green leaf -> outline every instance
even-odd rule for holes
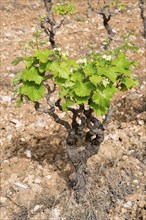
[[[97,73],[97,68],[96,70],[93,64],[94,63],[89,63],[91,64],[86,65],[84,69],[84,73],[88,76],[93,75]]]
[[[63,61],[60,65],[58,70],[59,76],[59,77],[63,78],[68,79],[68,78],[70,74],[70,67],[67,62]]]
[[[44,85],[39,85],[33,82],[28,82],[28,81],[24,83],[20,90],[20,92],[22,95],[26,95],[31,101],[35,101],[35,102],[40,100],[40,99],[44,97],[45,93],[45,89]]]
[[[47,40],[42,40],[38,42],[39,45],[43,45],[47,43],[49,41]]]
[[[20,63],[20,62],[24,60],[24,58],[22,57],[18,57],[10,63],[13,65],[16,65]]]
[[[45,63],[48,61],[48,58],[51,52],[48,50],[44,50],[42,51],[39,50],[35,51],[34,57],[36,57],[40,62]]]
[[[77,71],[73,72],[71,76],[71,80],[74,82],[79,81],[81,82],[83,80],[83,76],[81,72],[78,71],[76,72]]]
[[[113,67],[109,67],[111,66],[107,67],[104,68],[102,67],[103,68],[99,67],[98,70],[99,75],[104,76],[105,76],[110,80],[113,82],[116,82],[116,79],[118,74],[117,73],[117,69]]]
[[[21,77],[23,81],[33,81],[37,84],[41,84],[42,80],[43,80],[43,76],[40,76],[36,68],[34,67],[30,68],[32,69],[27,69],[23,71]]]
[[[111,98],[112,98],[114,94],[118,91],[113,85],[111,86],[108,85],[106,88],[103,86],[98,86],[98,87],[94,93],[92,97],[92,101],[97,104],[101,106],[109,107]]]
[[[66,79],[58,77],[55,77],[55,83],[60,85],[65,84],[66,80]]]
[[[34,57],[27,57],[25,60],[25,66],[28,68],[30,68],[36,60]]]
[[[108,109],[107,107],[101,106],[93,102],[90,104],[90,108],[93,109],[97,116],[98,114],[98,116],[105,115],[107,113]]]
[[[63,111],[67,111],[69,109],[67,108],[73,105],[73,101],[69,98],[68,97],[65,99],[65,103],[62,104],[62,107]]]
[[[77,81],[74,87],[74,91],[76,95],[80,97],[84,97],[89,96],[93,88],[94,89],[95,88],[93,84],[89,82],[84,83],[78,82]]]
[[[40,73],[42,73],[46,71],[46,63],[41,63],[38,68]]]
[[[122,81],[123,84],[128,88],[130,88],[134,86],[137,86],[138,84],[137,80],[134,80],[127,77],[125,77]]]
[[[89,99],[89,96],[84,97],[80,97],[75,94],[73,94],[73,99],[74,99],[76,103],[80,105],[81,104],[87,104]]]
[[[68,89],[64,88],[62,88],[59,94],[59,96],[61,99],[65,97],[65,95],[66,97],[68,93]]]
[[[33,37],[38,38],[40,37],[42,33],[41,32],[37,32],[33,34]]]
[[[51,71],[51,66],[53,62],[52,61],[48,61],[45,65],[46,65],[46,71]]]
[[[60,67],[59,63],[57,61],[53,61],[55,62],[52,62],[50,66],[49,65],[49,69],[53,72],[54,77],[60,76],[59,75],[58,70]]]
[[[13,84],[15,85],[19,83],[20,83],[20,82],[22,79],[22,72],[21,72],[17,74],[16,75],[13,80]]]
[[[96,87],[103,79],[103,77],[102,76],[92,75],[94,76],[90,76],[89,79],[91,83],[93,83]]]
[[[16,106],[19,107],[20,107],[23,102],[23,98],[22,95],[18,101],[17,100]]]
[[[112,63],[113,66],[115,66],[115,71],[121,73],[122,73],[127,76],[129,76],[131,72],[130,70],[131,62],[127,60],[124,53],[120,53],[117,59],[115,59]]]

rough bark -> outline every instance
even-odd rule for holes
[[[45,32],[49,38],[49,42],[50,42],[52,48],[54,49],[56,46],[55,37],[57,29],[59,29],[63,23],[63,22],[65,18],[63,17],[60,22],[56,22],[56,21],[53,14],[52,10],[52,6],[53,6],[52,0],[44,0],[44,4],[47,12],[47,16],[41,23],[41,27]]]
[[[102,16],[103,20],[103,24],[108,34],[107,44],[104,47],[107,51],[108,47],[113,39],[115,34],[109,23],[111,18],[114,14],[111,13],[109,9],[108,7],[108,9],[104,6],[100,8],[100,10],[99,11],[95,10],[92,6],[92,0],[87,0],[87,5],[86,16],[89,17],[88,12],[89,14],[89,10],[90,10],[96,13],[97,14],[103,15]],[[105,6],[107,4],[107,1],[104,1]],[[98,0],[97,3],[98,4],[99,4]]]
[[[146,7],[146,2],[145,4],[144,0],[140,0],[140,4],[139,5],[141,12],[141,17],[143,21],[144,33],[144,37],[146,40],[146,17],[145,13]]]
[[[53,91],[51,90],[49,85],[45,85],[49,93],[46,96],[46,100],[49,107],[46,108],[42,107],[41,108],[39,103],[35,103],[35,109],[40,112],[48,114],[58,123],[65,127],[67,131],[66,148],[66,152],[68,157],[72,163],[75,169],[74,173],[70,178],[71,184],[75,192],[76,201],[80,203],[86,202],[87,190],[87,183],[89,175],[87,169],[87,160],[92,156],[98,153],[101,144],[104,139],[104,131],[107,125],[112,114],[112,108],[110,108],[106,116],[104,121],[101,123],[97,118],[93,116],[93,110],[91,109],[86,110],[84,105],[80,105],[78,109],[68,108],[68,109],[72,114],[72,119],[71,123],[59,118],[59,117],[55,112],[55,106],[62,112],[62,108],[60,102],[62,100],[58,99],[55,104],[50,101],[50,97]]]

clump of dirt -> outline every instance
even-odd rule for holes
[[[38,26],[38,17],[46,12],[42,1],[27,1],[23,2],[19,0],[9,1],[1,0],[0,9],[2,13],[1,20],[1,38],[2,42],[1,49],[1,92],[0,96],[1,108],[1,116],[0,120],[1,124],[1,194],[0,198],[1,206],[1,219],[6,220],[24,220],[28,219],[33,220],[65,220],[92,219],[96,215],[99,220],[124,220],[128,219],[139,220],[145,219],[146,211],[146,205],[144,195],[146,191],[145,186],[146,145],[145,128],[146,113],[145,90],[145,63],[144,56],[145,52],[144,48],[143,27],[138,2],[134,0],[123,2],[128,7],[123,13],[119,13],[114,17],[112,17],[110,24],[116,32],[114,39],[112,43],[112,47],[119,45],[122,41],[120,37],[128,32],[133,32],[129,40],[140,48],[137,54],[128,53],[129,59],[135,59],[140,63],[136,70],[140,85],[125,93],[121,93],[115,97],[113,102],[114,110],[112,119],[105,133],[105,139],[100,148],[99,153],[88,160],[89,181],[87,186],[88,192],[87,199],[88,203],[78,205],[74,199],[74,192],[71,190],[68,177],[73,171],[72,165],[66,156],[65,149],[65,142],[66,134],[65,129],[55,123],[49,116],[36,113],[32,104],[28,103],[16,109],[15,100],[12,95],[12,89],[11,82],[16,73],[20,71],[24,68],[22,64],[14,68],[10,63],[17,56],[22,55],[22,46],[32,38],[32,34]],[[80,58],[94,50],[99,51],[103,50],[103,46],[102,41],[108,38],[103,25],[102,17],[91,12],[88,19],[85,15],[86,1],[75,1],[77,12],[72,18],[68,18],[64,24],[58,31],[56,37],[57,46],[70,53],[72,57]],[[64,113],[60,113],[60,117],[64,118],[67,117]]]

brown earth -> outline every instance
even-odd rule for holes
[[[27,103],[18,108],[15,106],[16,101],[13,96],[11,82],[15,74],[24,68],[22,64],[15,67],[11,66],[11,61],[18,56],[22,55],[24,46],[32,37],[32,35],[38,27],[38,19],[45,11],[42,1],[1,0],[0,4],[1,18],[1,91],[0,97],[1,121],[1,195],[0,199],[1,203],[1,220],[85,220],[91,219],[90,215],[93,209],[99,220],[142,220],[146,219],[145,187],[146,173],[146,147],[145,124],[146,116],[145,112],[146,108],[145,95],[145,77],[146,69],[144,56],[145,52],[145,41],[142,35],[143,31],[142,22],[138,5],[138,0],[123,1],[126,6],[126,10],[112,18],[110,23],[112,27],[116,32],[112,47],[120,45],[122,41],[120,36],[132,31],[129,41],[139,47],[138,54],[128,53],[129,58],[138,60],[139,65],[134,73],[138,75],[139,81],[139,86],[125,93],[122,93],[115,97],[114,102],[115,110],[111,121],[106,131],[105,139],[101,146],[99,153],[88,160],[88,167],[90,174],[88,185],[89,196],[88,203],[77,205],[73,196],[74,194],[68,185],[68,177],[72,172],[72,167],[65,154],[65,141],[66,133],[63,127],[56,124],[50,117],[36,113],[31,103]],[[64,24],[58,31],[56,37],[57,46],[70,53],[72,57],[80,58],[87,54],[92,50],[99,51],[103,50],[102,42],[107,38],[107,34],[102,24],[102,17],[91,12],[90,11],[88,20],[85,15],[85,9],[86,1],[83,0],[79,2],[75,1],[77,11],[73,18],[67,18]],[[64,113],[60,113],[60,117],[67,117]]]

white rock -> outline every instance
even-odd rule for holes
[[[19,121],[15,119],[11,119],[11,122],[15,124],[16,126],[16,128],[20,128],[22,125],[23,124]]]
[[[12,38],[13,36],[10,32],[6,32],[5,35],[6,38]]]
[[[3,96],[2,99],[3,102],[11,102],[11,97],[9,96]]]
[[[43,205],[36,205],[33,210],[33,212],[35,212],[39,210],[39,209],[43,207]]]
[[[15,185],[16,186],[19,188],[27,189],[28,187],[28,186],[20,182],[16,182]]]
[[[11,141],[13,137],[12,133],[11,135],[10,133],[7,137],[8,140]]]
[[[41,193],[42,189],[42,187],[37,184],[36,185],[35,183],[31,185],[31,187],[33,191],[34,192]]]
[[[41,119],[37,119],[39,120],[35,121],[34,126],[37,128],[45,128],[47,124],[45,120]]]
[[[32,154],[30,150],[26,150],[24,153],[28,158],[31,158]]]
[[[130,201],[128,201],[122,206],[126,209],[131,209],[132,205],[132,202]]]
[[[53,220],[59,220],[60,218],[60,213],[61,215],[60,209],[56,208],[55,207],[52,211],[52,212],[53,219],[51,220],[55,219]]]
[[[41,179],[38,177],[37,176],[34,180],[34,183],[38,183],[37,184],[41,183]]]
[[[0,196],[0,201],[2,204],[6,202],[7,198],[2,196]]]
[[[52,178],[52,176],[51,175],[47,175],[46,177],[48,180]]]
[[[132,181],[134,182],[133,183],[136,185],[140,184],[138,183],[140,182],[136,179]]]

